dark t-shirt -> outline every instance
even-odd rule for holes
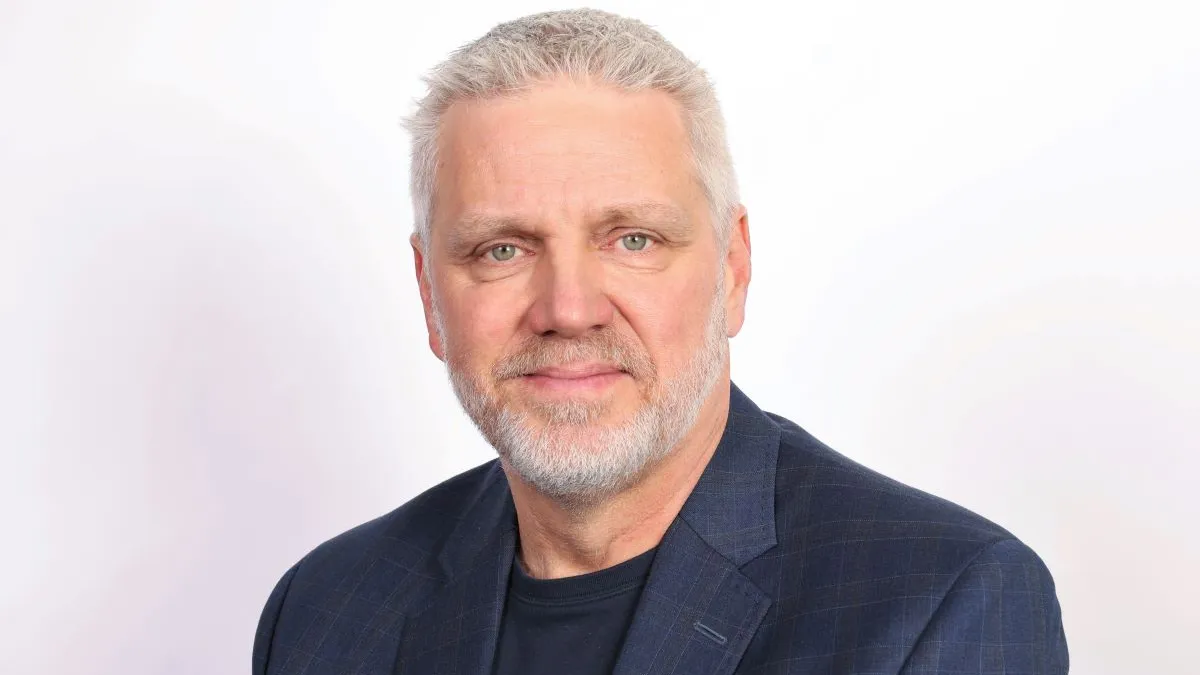
[[[630,560],[600,571],[572,577],[544,580],[532,578],[514,560],[493,669],[495,675],[609,675],[614,667],[656,551],[652,549]]]

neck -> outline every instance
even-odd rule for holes
[[[529,574],[537,578],[558,578],[596,571],[625,561],[656,546],[685,503],[714,453],[724,431],[729,411],[729,379],[727,371],[710,392],[691,430],[666,457],[655,465],[634,485],[600,502],[583,507],[564,504],[538,492],[509,471],[509,480],[518,521],[521,563]]]

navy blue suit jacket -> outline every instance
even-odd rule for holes
[[[615,674],[729,675],[734,674],[1066,674],[1069,660],[1053,580],[1040,558],[1006,530],[960,507],[884,477],[831,450],[789,420],[762,411],[732,384],[730,416],[719,446],[690,497],[662,540],[616,667]],[[491,667],[517,536],[511,493],[495,460],[433,488],[398,509],[322,544],[285,573],[265,604],[253,649],[255,675],[487,675]]]

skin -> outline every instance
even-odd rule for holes
[[[740,331],[751,273],[748,222],[744,208],[736,210],[723,262],[705,197],[690,165],[687,136],[680,107],[668,94],[657,91],[628,92],[586,82],[558,80],[537,85],[519,96],[456,102],[442,119],[432,228],[427,250],[415,234],[411,240],[431,350],[441,360],[483,375],[532,336],[573,341],[600,329],[612,329],[653,363],[661,382],[679,371],[700,345],[718,274],[723,274],[727,337]],[[665,459],[651,466],[631,487],[585,508],[540,494],[506,466],[517,514],[522,565],[535,577],[556,578],[604,569],[656,546],[692,490],[722,436],[729,409],[729,363],[726,359],[716,386],[706,398],[696,423]],[[572,396],[606,403],[599,425],[627,419],[645,399],[650,383],[625,373],[601,388],[567,390],[531,384],[530,377],[493,382],[495,394],[515,409],[537,411],[536,404]],[[446,334],[439,334],[432,310],[435,292]]]

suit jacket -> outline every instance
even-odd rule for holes
[[[1053,579],[1037,555],[1004,529],[960,507],[884,477],[831,450],[788,419],[762,411],[732,384],[730,414],[722,439],[703,475],[661,542],[614,672],[619,675],[843,674],[1066,674],[1068,656]],[[506,478],[496,460],[438,485],[398,509],[322,544],[285,573],[266,603],[253,645],[254,675],[485,675],[490,673],[517,537],[515,513]]]

